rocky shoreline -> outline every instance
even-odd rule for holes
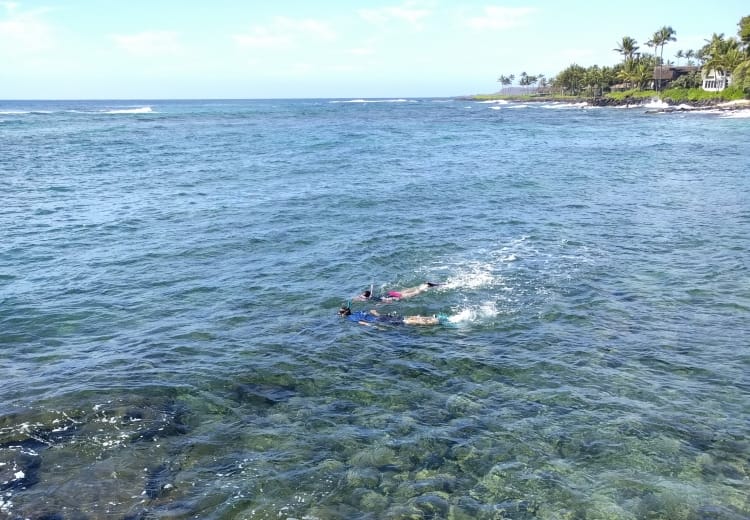
[[[750,110],[750,99],[730,101],[712,100],[704,100],[692,102],[676,102],[668,98],[657,101],[653,99],[629,97],[622,99],[617,99],[606,97],[599,97],[595,98],[587,97],[570,98],[562,99],[549,96],[521,97],[505,96],[497,99],[518,102],[529,103],[544,102],[548,103],[552,102],[585,103],[591,106],[608,107],[644,107],[650,112],[702,111],[727,111]],[[477,99],[475,96],[461,99]]]
[[[725,101],[711,100],[705,100],[693,102],[675,102],[668,98],[656,103],[664,106],[656,106],[653,100],[638,98],[627,98],[620,100],[609,98],[580,99],[581,102],[586,102],[593,106],[629,107],[640,106],[650,108],[654,111],[664,112],[681,111],[706,110],[727,110],[750,109],[750,100]]]

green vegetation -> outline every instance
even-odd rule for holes
[[[654,93],[651,91],[636,90],[634,89],[632,90],[609,93],[608,97],[618,101],[622,101],[626,99],[641,100],[645,100],[650,99],[654,97]]]
[[[675,30],[669,26],[664,26],[655,32],[645,44],[652,52],[641,52],[637,41],[629,36],[624,36],[613,50],[623,56],[622,62],[612,67],[591,66],[587,68],[573,63],[548,81],[543,75],[532,75],[522,72],[519,77],[519,85],[524,88],[521,95],[511,89],[516,76],[512,74],[498,77],[502,87],[500,94],[472,96],[479,100],[511,98],[516,99],[555,99],[564,100],[602,97],[618,101],[629,99],[651,98],[656,96],[674,103],[696,103],[750,98],[750,16],[745,16],[739,22],[738,39],[714,33],[702,48],[695,50],[678,50],[674,56],[678,61],[676,69],[674,62],[664,60],[664,47],[670,43],[677,41]],[[718,91],[705,91],[702,87],[704,74],[707,78]],[[679,65],[682,58],[687,60],[686,66]]]

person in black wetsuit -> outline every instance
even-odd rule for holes
[[[411,316],[402,316],[390,314],[381,314],[374,309],[367,311],[359,311],[353,312],[349,306],[342,306],[338,312],[339,316],[347,318],[350,321],[356,322],[362,325],[370,326],[377,323],[388,324],[399,324],[420,326],[429,325],[438,325],[447,323],[448,319],[446,315],[428,316],[413,315]]]

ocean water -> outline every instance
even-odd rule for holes
[[[743,112],[650,114],[644,108],[618,109],[559,103],[483,103],[461,100],[400,100],[0,102],[0,519],[742,519],[750,517],[750,124]],[[361,326],[337,317],[339,305],[372,285],[378,293],[427,281],[444,284],[397,303],[355,302],[353,307],[403,315],[450,314],[449,327]]]

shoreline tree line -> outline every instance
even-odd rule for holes
[[[702,72],[715,71],[723,78],[732,77],[732,84],[730,88],[750,98],[750,16],[744,16],[738,24],[738,37],[729,37],[715,32],[700,49],[677,50],[674,56],[678,63],[664,59],[665,46],[677,41],[677,32],[670,26],[662,26],[643,44],[648,50],[642,48],[637,40],[629,36],[622,37],[613,50],[622,56],[622,61],[614,66],[597,66],[584,67],[574,63],[549,80],[542,74],[532,75],[522,72],[519,76],[518,85],[524,93],[553,94],[597,97],[614,90],[629,91],[655,90],[658,96],[665,75],[675,66],[687,68],[682,75],[670,83],[670,89],[701,89],[703,77]],[[509,92],[516,79],[514,74],[500,76],[497,81],[501,84],[501,94]],[[686,59],[685,67],[679,62]]]

